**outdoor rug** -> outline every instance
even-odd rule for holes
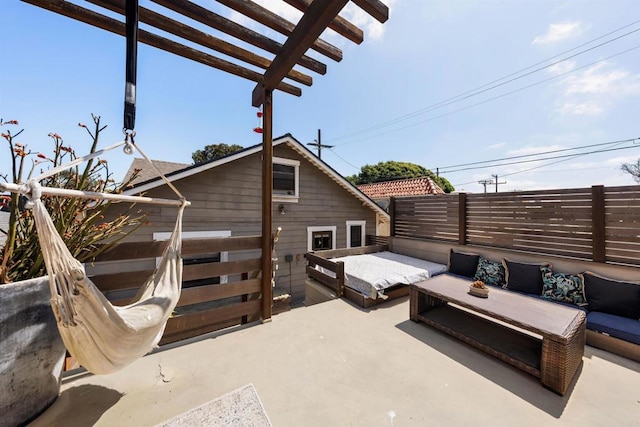
[[[157,427],[181,427],[204,426],[247,427],[272,427],[270,421],[252,383],[240,388],[201,405],[158,425]]]

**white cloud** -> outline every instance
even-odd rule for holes
[[[511,156],[523,155],[534,154],[542,152],[558,150],[566,147],[559,145],[550,145],[548,146],[533,146],[523,147],[518,149],[510,150],[508,151],[508,155]]]
[[[534,37],[532,44],[547,44],[556,43],[575,36],[582,32],[582,27],[579,21],[566,21],[564,22],[550,24],[547,32],[543,35]]]
[[[601,114],[606,110],[603,106],[594,101],[589,102],[578,103],[572,102],[566,102],[554,110],[561,114],[566,114],[588,116],[596,116]]]
[[[592,116],[602,115],[610,109],[620,100],[627,97],[640,95],[640,74],[634,74],[622,68],[616,68],[615,63],[601,62],[578,73],[567,76],[561,80],[562,92],[563,94],[555,110],[557,113],[564,114]]]
[[[384,35],[385,26],[373,18],[356,5],[351,2],[349,2],[342,11],[340,15],[344,18],[363,30],[364,34],[365,40],[374,40],[378,41],[382,39]],[[384,3],[389,9],[390,16],[393,6],[398,0],[386,0]]]
[[[353,24],[364,31],[365,40],[381,40],[384,35],[384,24],[380,23],[350,1],[341,12],[340,15]],[[252,0],[256,3],[290,22],[297,24],[303,13],[281,0]],[[267,30],[260,24],[233,10],[229,10],[229,18],[237,23],[271,37],[276,33],[271,30]],[[320,36],[324,39],[332,43],[340,45],[346,40],[331,30],[327,30]],[[386,0],[385,3],[389,9],[391,14],[392,6],[399,0]]]
[[[640,93],[640,75],[633,76],[628,71],[621,69],[610,69],[613,65],[606,62],[602,62],[593,66],[578,74],[569,76],[564,79],[564,83],[566,86],[565,93],[569,95],[574,94],[616,94],[632,92]]]
[[[486,148],[491,149],[496,149],[505,147],[508,144],[505,142],[501,142],[503,143],[498,143],[490,145]]]
[[[555,76],[561,75],[569,72],[576,68],[576,61],[562,61],[547,68],[547,72]]]

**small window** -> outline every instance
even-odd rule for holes
[[[183,265],[189,265],[204,264],[218,262],[228,262],[228,251],[205,254],[200,254],[192,256],[183,256]],[[231,231],[226,230],[222,231],[182,231],[183,240],[222,237],[231,237]],[[190,286],[197,286],[205,284],[211,284],[228,283],[228,275],[223,276],[185,282],[185,287]],[[153,232],[153,241],[161,241],[168,240],[172,233],[170,232]],[[160,258],[156,258],[156,265],[160,260]]]
[[[333,235],[332,231],[316,231],[318,232],[313,232],[312,237],[313,242],[312,245],[312,250],[316,251],[317,250],[323,250],[332,249],[332,245]]]
[[[273,163],[273,200],[277,202],[288,201],[297,202],[299,195],[299,161],[281,158],[274,158]]]
[[[328,250],[336,248],[336,226],[316,226],[314,227],[307,227],[308,235],[308,251]]]
[[[366,221],[346,221],[347,233],[347,248],[365,246],[365,239]]]

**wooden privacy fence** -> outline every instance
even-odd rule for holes
[[[390,206],[391,222],[391,235],[400,237],[444,241],[464,245],[469,244],[550,254],[609,263],[640,265],[640,186],[609,187],[594,186],[590,188],[514,192],[510,193],[461,194],[392,198]]]
[[[261,318],[261,280],[259,276],[261,265],[261,236],[237,237],[184,240],[182,246],[182,254],[185,259],[183,271],[183,287],[179,301],[173,315],[169,320],[160,344],[165,344],[255,320]],[[125,305],[130,301],[139,286],[149,277],[153,270],[146,269],[138,271],[95,275],[90,278],[98,287],[116,305]],[[132,261],[160,257],[167,241],[155,241],[153,242],[137,242],[116,244],[97,257],[95,265],[110,261]],[[219,261],[219,254],[227,252],[229,261]],[[225,276],[229,279],[227,283],[215,283]],[[198,263],[189,263],[186,259],[196,259]],[[120,295],[129,294],[125,298]]]

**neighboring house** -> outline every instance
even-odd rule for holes
[[[393,197],[412,196],[434,194],[444,194],[444,192],[430,177],[422,177],[418,178],[412,178],[399,180],[379,182],[359,185],[356,187],[381,207],[388,212],[389,208],[390,198]],[[378,229],[380,235],[389,235],[390,231],[388,227]]]
[[[312,250],[332,249],[365,245],[365,235],[375,235],[380,223],[388,224],[389,216],[385,211],[294,138],[290,134],[274,139],[273,178],[273,228],[282,227],[282,233],[276,246],[278,261],[276,288],[290,294],[294,305],[301,304],[304,299],[306,272],[305,252]],[[185,211],[183,222],[183,238],[261,235],[261,184],[262,178],[261,165],[262,143],[222,158],[200,164],[187,166],[166,175],[192,204]],[[175,208],[147,205],[139,207],[149,212],[149,224],[137,230],[128,240],[151,240],[171,230],[175,221]],[[174,194],[161,179],[156,177],[137,184],[125,194],[143,193],[153,197],[175,198]],[[142,164],[135,159],[142,175],[152,168],[147,164]],[[224,260],[227,254],[214,254]]]
[[[444,194],[444,191],[429,177],[422,177],[418,178],[412,178],[399,180],[379,182],[359,185],[356,187],[370,198],[375,201],[387,211],[390,197],[412,196],[434,194]]]
[[[165,175],[178,170],[184,169],[190,166],[189,164],[152,160],[155,169],[149,165],[149,164],[144,158],[135,158],[131,164],[123,180],[125,183],[134,173],[138,173],[134,180],[130,183],[134,185],[154,179],[159,176],[157,172],[158,171]]]

